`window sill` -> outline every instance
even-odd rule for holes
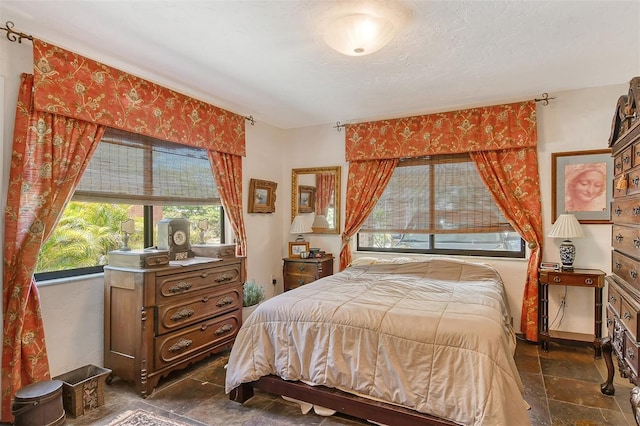
[[[38,281],[36,283],[37,287],[43,287],[70,283],[82,281],[86,281],[94,279],[103,278],[104,276],[103,272],[96,273],[83,275],[60,278]]]

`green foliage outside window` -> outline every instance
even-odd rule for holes
[[[141,206],[103,203],[77,202],[72,201],[68,205],[51,236],[43,245],[39,254],[35,273],[61,271],[107,265],[109,251],[116,250],[122,247],[121,222],[134,218],[136,232],[130,235],[128,246],[133,249],[144,249],[144,218],[141,214]],[[199,220],[206,218],[210,225],[203,238],[208,244],[221,242],[221,206],[209,205],[206,206],[163,206],[161,217],[155,218],[154,223],[163,218],[187,218],[192,224],[190,240],[193,245],[200,241],[200,231],[197,226]],[[132,213],[136,207],[139,213]]]

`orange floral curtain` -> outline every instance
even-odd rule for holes
[[[541,259],[542,242],[541,207],[537,161],[537,127],[535,101],[523,102],[425,115],[346,125],[346,161],[355,162],[460,153],[479,153],[496,152],[497,158],[504,159],[512,170],[507,173],[497,173],[499,166],[494,156],[487,156],[488,160],[482,163],[485,170],[489,170],[488,164],[492,164],[493,176],[490,180],[488,171],[484,172],[485,183],[494,195],[516,191],[508,197],[514,200],[521,196],[517,193],[526,187],[531,197],[526,203],[503,210],[508,219],[511,215],[514,227],[529,244],[531,249],[522,312],[523,320],[521,327],[529,340],[537,341],[537,272]],[[351,253],[344,246],[362,223],[358,221],[362,213],[349,204],[351,200],[347,197],[346,223],[356,225],[343,233],[343,248],[341,254],[341,267],[345,267],[351,261]],[[347,196],[357,196],[355,188],[361,188],[366,176],[357,172],[351,173],[351,164],[347,184]],[[521,214],[531,214],[526,223]],[[518,182],[514,175],[519,173],[523,182]],[[474,154],[478,164],[480,155]],[[384,187],[375,190],[384,191]]]
[[[350,162],[349,169],[346,202],[346,214],[345,229],[342,235],[342,246],[340,254],[340,270],[344,269],[351,263],[352,257],[351,248],[349,243],[352,236],[355,235],[374,208],[388,183],[399,160],[397,159]]]
[[[178,143],[230,154],[245,156],[245,121],[244,117],[184,95],[53,45],[34,38],[33,43],[34,65],[34,103],[35,109],[99,124]]]
[[[23,74],[19,94],[16,115],[5,220],[3,302],[2,403],[2,422],[12,422],[11,401],[16,391],[27,384],[49,379],[50,375],[38,291],[33,275],[39,250],[54,228],[100,139],[104,131],[102,126],[47,113],[32,111],[32,91],[34,80],[32,75]]]
[[[528,242],[530,250],[521,316],[521,331],[525,333],[526,340],[538,341],[538,269],[540,264],[543,241],[543,233],[541,209],[541,198],[538,172],[532,172],[538,170],[537,153],[535,148],[524,148],[520,150],[507,150],[469,153],[475,163],[486,187],[491,191],[494,200],[510,223],[523,239]]]
[[[316,180],[316,199],[315,214],[326,216],[330,205],[335,186],[335,175],[328,173],[318,173]]]
[[[226,213],[228,216],[237,239],[236,244],[236,256],[246,256],[247,250],[245,224],[244,226],[242,203],[242,157],[237,155],[228,154],[215,151],[209,151],[208,154],[214,176]]]

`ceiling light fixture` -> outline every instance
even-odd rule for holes
[[[408,17],[408,13],[392,2],[356,1],[352,2],[341,2],[325,16],[323,28],[323,36],[326,43],[332,48],[340,53],[350,56],[363,56],[376,52],[388,44],[395,36]]]
[[[369,54],[377,51],[389,43],[395,34],[393,23],[385,19],[365,14],[354,14],[339,18],[329,27],[325,33],[325,40],[330,47],[343,54],[351,56],[360,56]]]

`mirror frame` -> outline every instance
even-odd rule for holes
[[[333,167],[297,168],[292,170],[291,185],[291,221],[292,223],[298,211],[298,200],[299,196],[298,191],[298,176],[302,174],[314,174],[331,172],[335,174],[334,200],[335,216],[335,228],[320,231],[314,229],[313,234],[340,234],[341,218],[341,194],[340,190],[341,186],[341,166],[335,166]]]

